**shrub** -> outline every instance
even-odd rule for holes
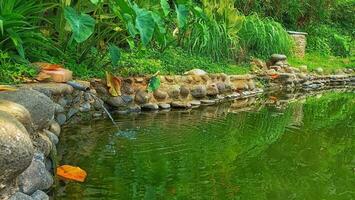
[[[265,58],[269,56],[274,53],[280,53],[290,55],[291,53],[293,42],[289,35],[280,23],[268,18],[261,19],[256,15],[246,16],[244,24],[241,29],[239,33],[240,42],[243,48],[247,50],[249,55],[258,57]]]
[[[328,25],[317,25],[319,24],[307,27],[307,31],[309,35],[307,39],[308,40],[307,49],[311,52],[316,52],[322,55],[332,55],[345,57],[350,56],[351,52],[350,53],[351,45],[351,38],[343,34],[337,29]]]

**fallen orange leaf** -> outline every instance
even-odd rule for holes
[[[42,70],[55,71],[59,69],[65,68],[63,66],[58,64],[54,64],[42,62],[35,62],[37,63],[32,63],[35,65],[41,68]]]
[[[107,72],[106,73],[106,78],[107,86],[109,89],[110,94],[113,96],[120,96],[121,94],[121,80],[117,77],[113,76],[111,73]]]
[[[16,91],[17,89],[8,85],[0,85],[0,91]]]
[[[79,182],[84,182],[86,178],[87,174],[86,172],[79,167],[77,167],[69,165],[63,165],[57,168],[57,175],[62,178],[66,180],[78,181]]]

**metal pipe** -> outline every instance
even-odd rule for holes
[[[70,81],[66,82],[66,83],[74,88],[74,89],[82,91],[90,91],[90,88],[88,87],[86,87],[76,82]]]

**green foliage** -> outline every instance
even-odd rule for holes
[[[249,72],[249,67],[247,66],[235,65],[224,62],[217,62],[213,61],[210,57],[204,56],[198,56],[189,54],[180,49],[173,48],[169,48],[163,52],[147,50],[143,51],[131,52],[123,52],[121,61],[120,66],[114,73],[120,74],[126,76],[138,75],[153,74],[158,71],[160,71],[160,74],[182,74],[185,72],[195,68],[199,68],[208,72],[213,73],[241,74],[245,74]]]
[[[308,27],[307,32],[309,33],[308,40],[308,50],[312,52],[317,52],[323,55],[332,55],[346,57],[351,55],[351,45],[353,45],[350,37],[344,35],[335,28],[328,25],[313,25]]]
[[[324,69],[325,73],[333,73],[340,69],[345,68],[354,68],[355,64],[355,59],[354,57],[350,57],[344,58],[337,57],[315,53],[310,53],[305,56],[305,58],[296,58],[292,57],[288,59],[288,61],[292,66],[297,67],[304,65],[306,65],[307,66],[309,71],[312,71],[319,67],[321,67]]]
[[[70,7],[66,7],[64,10],[64,14],[65,18],[69,24],[73,33],[73,37],[76,41],[77,43],[81,43],[88,39],[92,34],[94,32],[95,24],[95,20],[90,16],[86,14],[82,13],[79,14],[76,10]]]
[[[115,45],[113,44],[109,44],[109,53],[111,60],[113,68],[114,67],[116,67],[117,66],[121,56],[119,48]]]
[[[17,0],[7,0],[3,1],[0,1],[0,32],[1,30],[0,39],[0,49],[8,52],[13,56],[19,55],[21,58],[25,58],[28,48],[32,46],[32,45],[41,46],[44,48],[48,45],[47,39],[42,36],[39,31],[36,25],[38,20],[42,17],[45,10],[46,4],[40,4],[35,1]]]
[[[239,15],[238,11],[234,7],[233,1],[229,0],[218,1],[212,0],[203,0],[201,7],[196,6],[190,9],[195,16],[190,20],[188,29],[181,35],[182,46],[190,52],[193,53],[208,56],[215,60],[235,60],[237,55],[236,55],[239,48],[239,43],[238,32],[242,26],[244,20],[244,16]]]
[[[271,54],[276,53],[280,53],[288,55],[291,53],[293,42],[292,44],[292,40],[281,24],[271,19],[266,18],[262,19],[256,15],[246,16],[242,29],[239,31],[239,35],[242,47],[248,51],[249,55],[257,56],[263,58],[268,58]]]
[[[11,61],[11,56],[7,53],[0,51],[0,84],[13,84],[20,83],[20,82],[23,78],[34,77],[37,73],[37,69],[34,67],[27,64],[21,64],[15,63]]]
[[[161,82],[159,78],[159,76],[158,78],[155,74],[155,76],[151,77],[149,81],[148,88],[148,92],[153,92],[159,89]]]

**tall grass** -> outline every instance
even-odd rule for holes
[[[268,18],[260,18],[256,15],[252,15],[246,17],[243,25],[241,29],[238,34],[239,38],[242,48],[246,50],[250,56],[256,56],[262,58],[266,58],[274,53],[280,53],[290,55],[292,51],[293,42],[289,35],[280,23]]]
[[[201,0],[201,10],[197,11],[195,6],[194,11],[195,14],[194,19],[189,27],[189,29],[183,39],[183,47],[192,53],[209,56],[213,59],[218,61],[223,60],[230,60],[235,58],[236,51],[239,47],[238,35],[237,34],[243,24],[244,16],[240,15],[236,8],[234,6],[234,0]]]

